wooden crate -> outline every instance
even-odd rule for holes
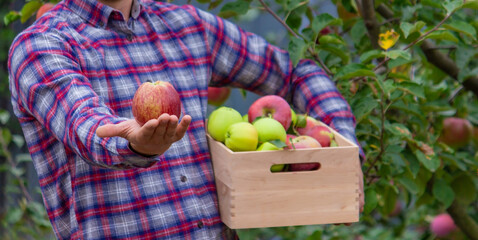
[[[221,219],[229,227],[233,229],[255,228],[340,223],[350,223],[359,221],[359,151],[357,146],[330,128],[335,135],[338,147],[307,149],[265,151],[233,152],[220,142],[214,140],[211,136],[207,135],[210,148],[218,195]],[[314,171],[294,172],[270,172],[270,167],[275,164],[297,163],[318,161],[321,165],[320,169]]]

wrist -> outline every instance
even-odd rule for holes
[[[136,154],[140,155],[144,157],[150,158],[155,156],[158,154],[151,154],[143,153],[137,150],[133,147],[131,143],[128,143],[128,148],[133,152]]]

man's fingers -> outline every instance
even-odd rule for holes
[[[173,116],[170,116],[168,125],[164,134],[165,137],[169,139],[173,138],[175,136],[177,125],[178,127],[178,119],[175,115],[171,115]]]
[[[185,115],[181,120],[181,121],[177,127],[176,130],[176,141],[180,140],[185,134],[188,128],[190,123],[191,123],[191,116],[187,115]]]

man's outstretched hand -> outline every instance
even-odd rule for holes
[[[191,121],[191,117],[188,115],[184,115],[180,123],[178,123],[178,119],[175,115],[171,115],[164,113],[159,118],[150,120],[142,126],[137,123],[135,119],[131,119],[117,124],[107,124],[99,127],[96,131],[97,136],[104,138],[105,137],[121,137],[127,139],[134,151],[144,155],[158,155],[162,154],[175,142],[181,139],[185,134]]]

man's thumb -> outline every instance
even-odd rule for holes
[[[114,124],[106,124],[97,128],[96,133],[97,136],[102,138],[109,137],[118,136],[118,127]]]

